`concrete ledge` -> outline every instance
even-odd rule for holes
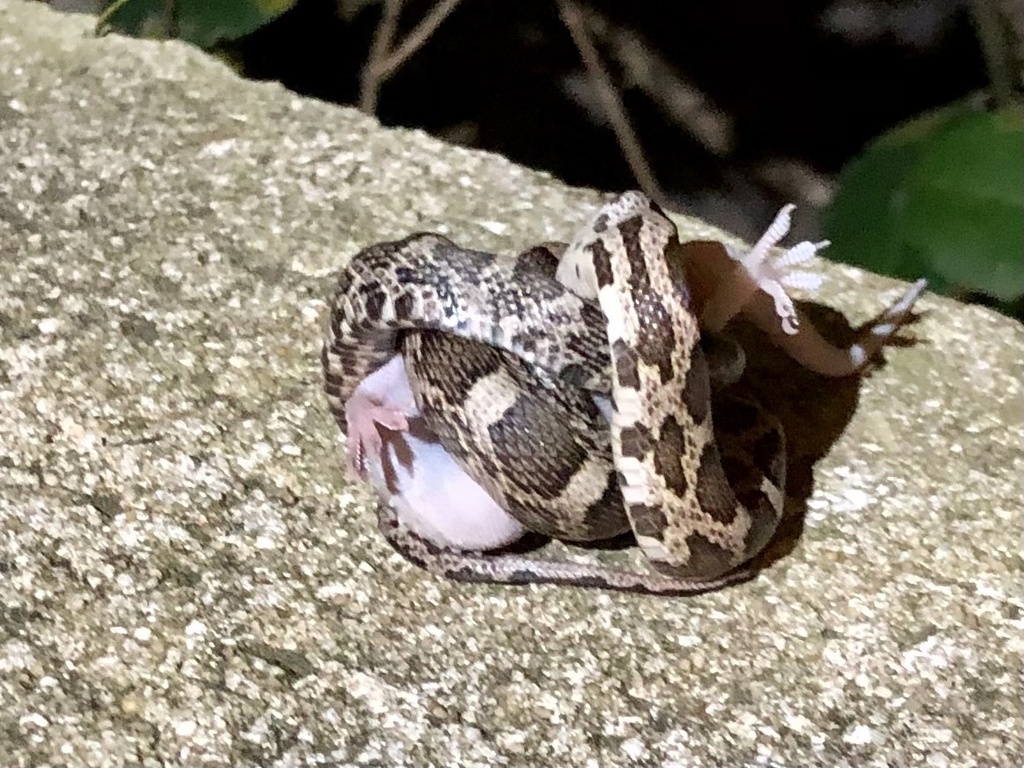
[[[852,418],[815,470],[796,546],[750,584],[689,600],[650,599],[565,589],[473,587],[439,581],[405,564],[375,534],[368,491],[344,483],[336,431],[321,397],[318,352],[329,274],[362,245],[417,230],[437,229],[472,247],[506,249],[571,235],[598,197],[490,155],[447,146],[416,131],[385,130],[356,112],[294,96],[277,86],[239,81],[225,66],[184,45],[91,37],[88,19],[55,14],[39,3],[0,0],[0,601],[0,761],[6,766],[590,765],[1011,766],[1024,762],[1020,684],[1023,328],[992,312],[929,296],[919,346],[890,353],[891,364],[863,384]],[[822,299],[859,323],[898,290],[892,281],[835,265]],[[715,234],[699,221],[682,220],[687,235]],[[582,555],[642,563],[633,552]]]

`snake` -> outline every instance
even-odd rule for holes
[[[829,244],[802,242],[779,253],[775,247],[788,232],[793,206],[785,206],[750,250],[708,240],[681,242],[674,222],[642,192],[626,192],[605,203],[568,243],[545,243],[511,256],[463,248],[439,233],[422,232],[369,246],[353,256],[337,276],[321,355],[327,404],[346,441],[348,471],[377,490],[377,525],[387,542],[409,561],[435,574],[461,581],[513,584],[560,584],[666,596],[697,594],[754,577],[753,559],[768,544],[782,516],[785,496],[785,436],[778,420],[758,404],[731,391],[743,368],[743,352],[721,331],[737,313],[763,328],[782,351],[817,373],[838,377],[862,373],[917,315],[912,308],[927,284],[919,280],[859,331],[847,348],[828,344],[795,306],[786,288],[815,289],[822,279],[814,272],[797,269]],[[529,531],[568,542],[599,542],[631,531],[653,571],[530,557],[508,549]]]

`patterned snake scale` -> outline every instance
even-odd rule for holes
[[[768,543],[781,516],[785,483],[785,440],[779,423],[759,406],[727,391],[742,370],[742,352],[715,335],[737,311],[762,327],[782,350],[810,369],[829,376],[852,376],[870,364],[916,315],[912,307],[926,285],[921,280],[860,331],[855,343],[843,350],[828,344],[795,308],[784,288],[815,288],[820,277],[790,268],[806,261],[827,243],[800,243],[771,259],[772,248],[788,231],[791,206],[786,206],[752,250],[740,251],[712,241],[679,242],[675,224],[641,193],[627,192],[604,206],[570,244],[539,246],[512,258],[461,248],[441,235],[425,233],[371,246],[355,255],[339,276],[322,356],[328,404],[347,441],[349,468],[379,491],[378,525],[391,545],[409,560],[435,573],[465,581],[568,584],[665,595],[693,594],[749,578],[755,573],[746,563]],[[577,542],[607,539],[630,530],[657,573],[634,572],[600,565],[542,560],[498,550],[529,531]]]

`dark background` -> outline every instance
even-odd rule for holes
[[[719,0],[715,2],[593,2],[579,6],[604,33],[592,35],[602,61],[621,96],[649,165],[670,205],[704,217],[749,238],[758,235],[782,202],[801,204],[794,227],[802,237],[815,234],[815,212],[830,201],[836,172],[871,139],[902,121],[983,88],[988,82],[968,3],[945,0],[918,2],[861,2],[857,1],[766,3]],[[595,97],[579,53],[552,0],[462,0],[421,47],[381,87],[375,113],[384,124],[420,127],[450,141],[499,152],[525,165],[545,169],[572,184],[616,191],[638,185]],[[361,73],[382,15],[380,3],[300,0],[294,8],[239,43],[238,55],[247,76],[278,80],[295,91],[339,103],[358,104]],[[691,119],[706,117],[724,127],[717,147],[694,137],[687,124],[662,106],[679,83],[706,103]],[[407,0],[402,7],[396,39],[400,41],[436,3]],[[630,66],[653,66],[668,75],[666,87],[643,88],[629,81]],[[613,42],[626,37],[638,42],[641,53],[624,57]]]

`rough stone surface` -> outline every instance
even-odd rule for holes
[[[321,397],[318,349],[331,271],[363,244],[423,229],[441,229],[468,246],[505,249],[571,235],[597,198],[494,156],[453,148],[413,131],[385,130],[355,112],[297,97],[274,85],[242,82],[221,64],[183,45],[91,37],[87,19],[56,15],[41,4],[0,0],[0,763],[6,766],[580,765],[1019,766],[1024,762],[1021,684],[1022,328],[990,312],[929,296],[920,346],[892,351],[889,365],[863,384],[849,425],[817,466],[796,544],[751,583],[685,601],[565,589],[466,586],[440,581],[404,563],[374,532],[371,494],[344,480],[336,428]],[[862,321],[893,295],[893,282],[835,266],[821,300]],[[643,564],[635,552],[588,552],[575,555]]]

